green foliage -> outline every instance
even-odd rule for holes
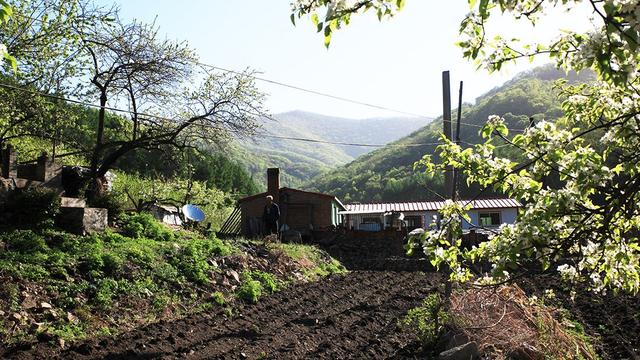
[[[362,201],[414,201],[418,199],[439,199],[432,192],[444,193],[444,179],[441,174],[425,174],[414,169],[414,163],[421,160],[425,154],[432,155],[432,162],[437,163],[441,160],[436,151],[437,144],[441,142],[442,119],[438,118],[428,125],[404,138],[392,143],[393,145],[432,144],[424,147],[406,147],[388,146],[371,152],[361,156],[351,163],[316,177],[306,185],[312,189],[335,195],[345,202]],[[516,76],[514,79],[478,98],[475,105],[464,104],[462,118],[467,125],[461,126],[461,138],[468,143],[479,143],[483,141],[478,132],[491,114],[498,114],[504,117],[506,126],[513,129],[526,129],[529,125],[529,117],[533,117],[537,122],[541,119],[559,119],[562,114],[560,91],[555,86],[555,81],[567,77],[572,83],[594,81],[593,73],[584,72],[579,75],[574,73],[566,74],[550,66],[544,66]],[[502,146],[507,143],[496,139],[497,153],[502,156],[516,160],[522,157],[520,151],[512,147]],[[472,197],[477,193],[479,186],[462,182],[459,190],[461,197]],[[483,193],[487,196],[496,195],[497,191],[490,190]]]
[[[205,212],[205,221],[211,223],[213,231],[220,228],[232,210],[234,203],[234,197],[215,188],[210,188],[203,182],[178,179],[149,179],[123,173],[118,173],[114,185],[114,190],[119,194],[127,194],[128,202],[139,212],[148,210],[149,206],[156,203],[181,205],[186,202],[196,204]],[[131,231],[140,231],[139,226],[133,225]]]
[[[211,301],[216,304],[220,306],[222,306],[224,305],[226,301],[223,293],[218,291],[217,291],[211,294]]]
[[[256,303],[262,295],[262,291],[263,289],[261,283],[258,281],[254,280],[250,277],[246,277],[244,281],[237,291],[236,296],[240,299],[250,303]]]
[[[462,38],[458,45],[463,49],[463,56],[492,71],[499,71],[504,64],[524,58],[530,60],[539,55],[549,55],[557,67],[577,71],[592,69],[598,76],[597,83],[576,85],[559,82],[557,86],[562,104],[562,118],[555,123],[544,120],[510,138],[510,116],[492,111],[481,131],[482,140],[471,148],[461,147],[446,139],[437,147],[438,159],[426,155],[420,162],[430,175],[441,172],[449,165],[464,175],[468,186],[475,185],[481,194],[491,190],[520,200],[525,204],[517,223],[502,227],[499,232],[477,247],[464,252],[459,250],[459,240],[448,231],[426,236],[422,241],[423,248],[437,266],[442,263],[454,271],[451,278],[461,280],[470,276],[461,263],[487,260],[493,265],[489,281],[510,276],[510,271],[521,270],[521,265],[536,263],[544,270],[556,269],[564,279],[575,281],[588,281],[595,291],[640,292],[640,214],[637,204],[640,199],[638,150],[640,146],[637,119],[640,102],[637,91],[640,80],[640,59],[637,55],[640,35],[640,25],[636,16],[640,6],[637,2],[544,2],[533,1],[469,0],[471,11],[461,22],[460,31]],[[513,37],[491,33],[492,15],[499,14],[533,26],[539,18],[553,9],[566,12],[578,3],[584,3],[595,12],[594,28],[588,32],[564,30],[549,43],[527,43]],[[341,3],[338,16],[334,14],[333,3],[324,1],[294,2],[294,13],[309,14],[327,6],[328,17],[347,21],[352,14],[369,7],[382,8],[384,0],[367,0],[352,8]],[[452,207],[445,222],[454,223],[464,209]],[[501,152],[495,142],[500,142],[518,154]],[[525,115],[535,115],[530,109]],[[439,253],[432,257],[432,249]]]
[[[43,237],[32,230],[16,230],[4,233],[0,232],[0,241],[6,243],[10,251],[16,251],[22,253],[33,254],[31,253],[45,252],[49,249]]]
[[[170,261],[170,262],[178,271],[183,276],[192,281],[203,284],[207,283],[211,281],[211,272],[216,269],[208,262],[212,257],[228,255],[232,250],[220,240],[214,237],[204,239],[200,238],[182,236],[180,244]]]
[[[435,345],[444,331],[444,326],[449,320],[449,315],[445,310],[441,298],[436,292],[426,297],[421,306],[409,310],[403,320],[403,324],[414,328],[420,340],[425,348]]]
[[[100,280],[97,285],[95,294],[94,301],[97,306],[102,309],[108,309],[112,304],[114,298],[116,297],[118,288],[118,284],[116,280],[109,278],[105,278],[107,279]]]
[[[258,300],[265,292],[272,293],[279,289],[279,283],[277,279],[274,275],[257,270],[243,273],[243,282],[236,293],[237,297],[247,302],[256,303]]]
[[[60,197],[54,191],[40,187],[34,187],[24,190],[10,192],[3,210],[9,217],[5,226],[17,228],[32,228],[43,229],[53,227],[55,216],[59,213],[60,205]]]
[[[140,238],[144,237],[155,240],[162,241],[172,241],[174,238],[174,234],[172,230],[157,221],[151,214],[145,213],[137,213],[139,214],[123,215],[122,218],[122,229],[125,235],[134,238]]]
[[[274,275],[264,272],[258,270],[254,270],[247,274],[244,275],[249,278],[258,280],[264,289],[268,291],[269,293],[273,293],[277,291],[279,287],[278,280]]]
[[[405,0],[374,0],[360,1],[351,3],[347,2],[338,2],[322,0],[303,1],[299,0],[292,3],[292,13],[290,18],[294,26],[296,17],[299,18],[309,15],[312,23],[318,33],[323,33],[324,39],[324,45],[328,48],[331,42],[332,36],[334,32],[343,26],[349,24],[352,14],[363,12],[370,10],[375,14],[380,21],[384,18],[391,17],[404,8]],[[322,19],[319,16],[321,9],[325,15]]]

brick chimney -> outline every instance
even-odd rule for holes
[[[267,168],[267,194],[273,196],[274,202],[279,204],[279,193],[280,185],[279,168]]]

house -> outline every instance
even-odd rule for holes
[[[346,204],[346,210],[339,213],[344,216],[343,224],[347,229],[369,231],[378,231],[393,228],[399,229],[403,227],[410,231],[417,228],[427,228],[434,218],[439,219],[438,211],[443,207],[445,201],[430,201],[428,202],[382,203]],[[463,220],[462,226],[463,230],[470,230],[478,228],[496,228],[505,223],[510,224],[516,221],[518,209],[522,206],[517,200],[504,198],[500,199],[481,199],[471,201],[471,207],[468,211],[469,221]],[[461,203],[466,204],[466,200],[460,200]]]
[[[273,196],[275,203],[279,205],[281,214],[279,224],[281,229],[288,229],[298,231],[304,235],[310,235],[312,231],[320,231],[342,224],[341,212],[347,210],[340,200],[334,196],[326,194],[301,190],[285,187],[280,188],[280,177],[278,168],[269,168],[267,172],[267,191],[240,199],[238,205],[240,212],[240,234],[250,237],[260,236],[263,232],[264,225],[262,219],[267,194]]]

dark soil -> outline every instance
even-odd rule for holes
[[[317,282],[292,286],[284,291],[262,299],[258,304],[246,307],[230,318],[222,314],[202,314],[171,323],[159,323],[134,331],[116,339],[86,342],[54,355],[52,346],[42,344],[32,349],[6,354],[14,358],[107,358],[111,359],[156,358],[174,358],[186,356],[193,359],[215,358],[232,359],[281,358],[285,359],[346,358],[406,358],[404,354],[415,351],[416,346],[411,335],[399,326],[398,321],[409,309],[420,304],[423,298],[437,287],[440,279],[439,275],[414,272],[385,272],[353,271],[346,275],[332,276]]]
[[[233,316],[225,315],[222,310],[196,315],[175,322],[161,322],[125,334],[115,339],[93,340],[76,345],[61,352],[57,346],[42,343],[32,348],[0,353],[0,357],[23,358],[91,358],[128,359],[132,358],[255,359],[261,358],[278,359],[340,359],[344,358],[387,359],[413,359],[426,357],[412,333],[398,324],[409,309],[419,305],[429,292],[434,292],[443,279],[434,272],[423,273],[430,268],[425,260],[404,258],[401,241],[352,239],[342,239],[321,243],[324,248],[352,271],[346,275],[332,276],[313,283],[293,285],[276,294],[261,299],[258,304],[236,308]],[[556,280],[547,278],[519,282],[528,293],[541,295],[543,289],[553,287],[558,295],[557,304],[569,310],[574,318],[584,325],[587,333],[596,337],[598,351],[603,359],[638,359],[640,339],[640,302],[638,297],[622,296],[596,296],[586,291],[579,291],[574,302],[569,299],[569,292]]]

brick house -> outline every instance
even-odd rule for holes
[[[241,215],[240,233],[245,236],[251,237],[260,236],[263,232],[263,224],[262,217],[267,195],[273,196],[275,203],[279,205],[281,214],[279,224],[281,229],[285,224],[287,228],[309,235],[312,231],[321,230],[341,224],[342,216],[338,213],[347,209],[335,196],[326,194],[306,191],[285,187],[280,188],[279,168],[270,168],[267,172],[267,191],[240,199],[238,203]]]

